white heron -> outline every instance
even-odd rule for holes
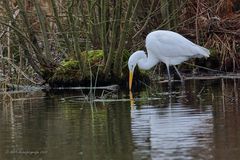
[[[132,86],[132,82],[134,70],[136,65],[141,69],[146,70],[150,69],[154,66],[160,62],[162,62],[166,64],[168,75],[169,81],[169,85],[171,81],[170,75],[169,66],[174,66],[175,69],[177,73],[181,79],[182,82],[184,80],[183,79],[175,65],[181,64],[183,62],[191,58],[196,58],[209,57],[210,53],[209,50],[196,44],[195,44],[176,32],[164,30],[158,30],[152,32],[147,35],[145,45],[146,45],[147,55],[142,50],[134,52],[130,57],[128,61],[129,75],[129,90],[131,90]]]

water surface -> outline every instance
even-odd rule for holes
[[[240,80],[221,80],[192,80],[186,82],[184,87],[179,84],[174,84],[171,96],[167,91],[168,89],[160,84],[156,84],[142,92],[134,92],[133,96],[135,100],[130,102],[128,93],[118,93],[112,94],[110,99],[99,99],[91,103],[86,100],[87,95],[83,96],[81,92],[61,93],[55,94],[42,92],[22,94],[12,94],[11,97],[1,95],[0,112],[0,159],[31,159],[72,160],[76,159],[93,160],[113,160],[184,159],[240,159],[240,129],[239,92]]]

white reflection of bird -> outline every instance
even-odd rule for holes
[[[164,30],[157,30],[159,31],[154,31],[148,34],[146,38],[146,47],[148,55],[146,55],[144,51],[137,51],[133,53],[130,57],[128,61],[129,75],[129,89],[131,90],[132,86],[132,82],[134,69],[137,63],[140,69],[147,70],[151,68],[160,62],[162,62],[166,64],[168,74],[169,82],[170,84],[170,75],[169,66],[174,66],[175,69],[177,73],[181,79],[182,82],[183,80],[178,70],[175,66],[191,58],[196,58],[209,57],[210,52],[209,51],[209,50],[205,48],[193,43],[181,35],[175,32]]]

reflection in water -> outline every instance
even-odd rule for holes
[[[135,104],[137,110],[133,110],[131,114],[132,120],[132,126],[133,142],[135,146],[134,155],[135,159],[145,158],[146,159],[162,159],[168,157],[171,159],[230,159],[239,159],[240,155],[240,130],[238,126],[240,122],[238,94],[239,80],[225,80],[221,79],[221,81],[215,80],[209,82],[196,80],[187,83],[184,97],[181,91],[180,96],[172,94],[163,105],[162,102],[158,103],[144,105],[140,104]],[[171,98],[174,99],[174,97],[181,97],[174,100],[182,103],[175,103],[171,104]],[[179,88],[180,91],[183,88]]]
[[[173,85],[172,91],[172,95],[164,94],[167,90],[159,85],[153,87],[156,91],[136,93],[134,100],[132,96],[130,101],[126,101],[87,103],[80,100],[76,94],[72,99],[64,97],[67,95],[61,95],[47,96],[43,93],[38,95],[39,99],[31,98],[37,95],[28,95],[23,99],[13,94],[11,99],[4,99],[0,104],[0,159],[49,159],[53,160],[70,159],[98,160],[107,159],[121,160],[158,159],[238,159],[240,156],[240,130],[239,93],[240,80],[219,80],[205,81],[193,80],[191,81],[186,81],[184,90],[180,85]]]
[[[18,102],[12,102],[12,107],[6,106],[2,106],[0,111],[1,115],[0,123],[1,127],[0,132],[0,155],[1,159],[55,159],[104,159],[132,159],[132,150],[130,126],[130,108],[124,106],[129,106],[128,102],[121,102],[107,105],[99,104],[97,106],[82,102],[73,102],[59,101],[59,98],[52,98],[50,99],[42,99],[30,102],[25,101],[24,106],[20,106]],[[7,112],[1,109],[7,109]],[[14,112],[10,112],[12,108]]]
[[[135,155],[136,155],[136,159],[140,159],[140,157],[151,158],[155,159],[167,157],[184,159],[193,158],[199,158],[203,157],[207,154],[210,155],[212,148],[212,141],[211,137],[213,129],[212,121],[211,106],[205,106],[204,112],[196,108],[191,108],[188,106],[184,106],[180,104],[172,104],[172,107],[157,107],[148,105],[139,107],[138,109],[132,112],[132,124],[133,140],[136,146]],[[194,153],[195,149],[198,153]]]

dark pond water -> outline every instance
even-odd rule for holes
[[[113,160],[184,159],[230,159],[228,160],[240,159],[240,115],[239,96],[240,80],[196,80],[186,81],[185,87],[175,83],[173,87],[171,96],[167,94],[167,88],[159,84],[152,86],[152,89],[133,93],[134,101],[130,102],[128,93],[121,93],[109,94],[112,98],[104,99],[99,99],[91,103],[87,102],[81,94],[76,92],[52,94],[40,92],[36,93],[20,94],[13,94],[11,99],[7,96],[1,95],[0,112],[0,160],[31,160],[75,160],[79,159],[88,160]],[[107,95],[106,91],[103,95]]]

